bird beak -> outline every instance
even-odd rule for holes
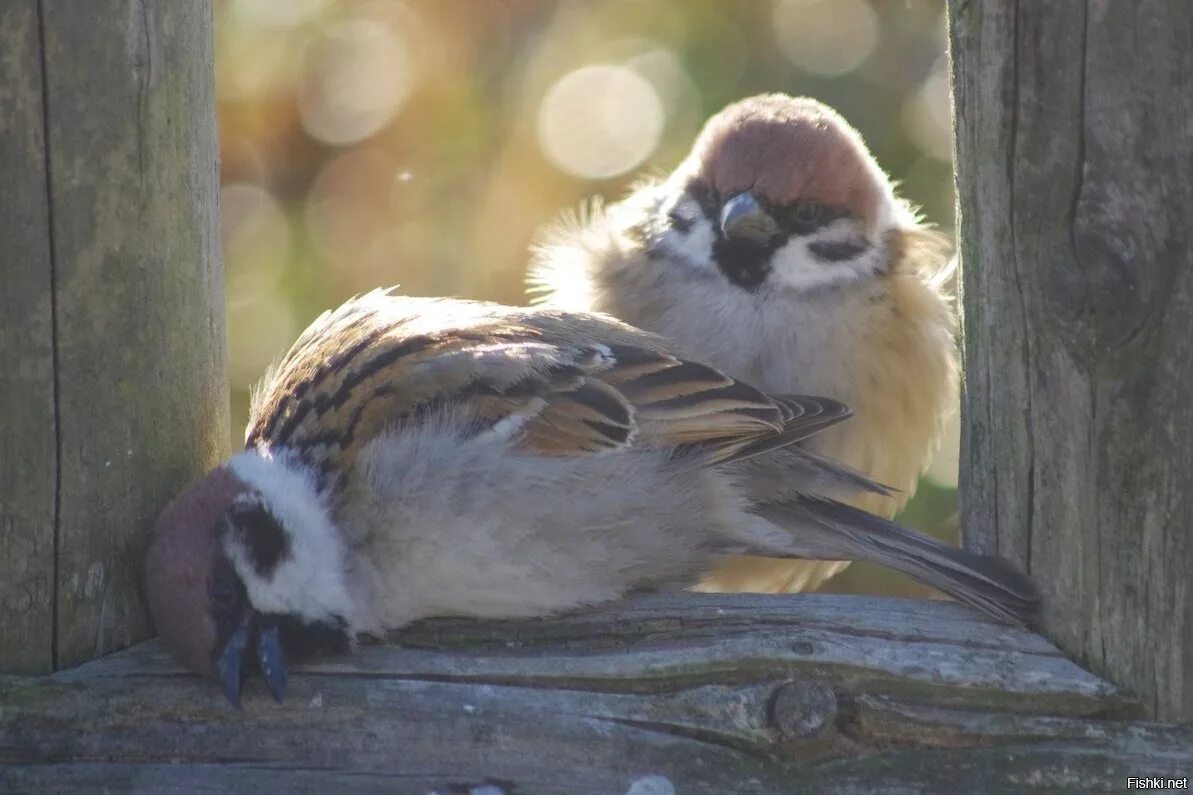
[[[258,663],[269,692],[278,703],[282,703],[285,695],[287,676],[282,648],[276,623],[261,618],[259,614],[249,612],[244,620],[231,634],[216,660],[216,672],[222,684],[226,698],[236,707],[240,706],[241,685],[243,678],[245,652],[251,639],[255,640]]]
[[[247,620],[235,629],[218,655],[216,663],[216,672],[223,686],[225,695],[229,702],[238,707],[240,706],[240,696],[244,651],[248,643],[249,625]]]
[[[271,622],[259,630],[257,645],[258,661],[268,689],[275,701],[280,704],[284,700],[287,682],[287,674],[284,657],[277,626]]]
[[[766,243],[779,232],[778,225],[770,215],[765,212],[750,192],[743,192],[732,197],[724,204],[720,219],[721,230],[727,238],[759,244]]]

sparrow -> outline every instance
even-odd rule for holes
[[[317,318],[269,374],[254,399],[244,449],[175,497],[157,520],[146,562],[149,607],[165,646],[191,671],[219,679],[229,701],[239,704],[243,674],[258,670],[276,700],[284,698],[287,658],[350,650],[361,636],[378,636],[430,615],[489,619],[545,616],[617,599],[632,591],[690,586],[720,558],[743,553],[810,558],[863,557],[904,571],[1005,622],[1029,621],[1039,596],[1031,582],[1002,559],[971,554],[842,503],[833,496],[885,488],[809,450],[791,449],[799,478],[765,499],[739,484],[751,459],[817,434],[851,416],[844,403],[818,397],[766,394],[707,365],[677,356],[667,341],[606,316],[446,299],[411,298],[375,290]]]
[[[907,503],[938,445],[944,420],[957,405],[957,358],[952,310],[940,287],[950,274],[945,238],[923,226],[872,157],[858,132],[830,107],[810,98],[768,93],[731,104],[708,120],[686,158],[667,178],[645,180],[618,204],[565,215],[539,238],[527,280],[538,304],[561,309],[603,312],[672,340],[677,350],[771,393],[810,393],[831,397],[852,407],[854,419],[803,441],[803,448],[831,458],[893,488],[886,493],[868,491],[848,500],[854,505],[890,519]],[[702,585],[709,591],[792,591],[813,589],[847,564],[747,558],[726,561]],[[781,495],[803,464],[793,448],[755,459],[755,477],[746,487],[758,498]]]

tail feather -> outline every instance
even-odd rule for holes
[[[835,501],[806,498],[765,503],[754,507],[753,513],[791,532],[791,543],[781,550],[767,549],[761,554],[829,560],[851,559],[872,561],[895,569],[1006,622],[1031,625],[1036,617],[1040,599],[1039,592],[1029,578],[1003,559],[969,552],[856,508]]]

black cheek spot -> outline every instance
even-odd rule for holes
[[[850,241],[838,242],[822,242],[809,243],[808,249],[820,259],[832,262],[838,262],[853,259],[867,250],[868,246],[864,244]]]
[[[289,539],[279,522],[261,504],[233,506],[228,519],[249,555],[249,561],[256,572],[264,577],[269,577],[283,560],[289,558],[291,554]]]

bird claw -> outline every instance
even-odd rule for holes
[[[237,708],[241,707],[241,686],[244,676],[245,653],[251,635],[255,635],[257,660],[269,692],[278,703],[282,703],[285,695],[287,679],[284,655],[277,625],[271,622],[259,625],[257,617],[249,617],[231,633],[216,662],[217,675],[223,686],[224,693],[229,702]]]

